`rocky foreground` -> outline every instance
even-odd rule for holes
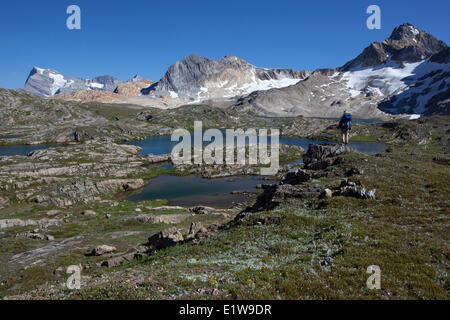
[[[227,209],[203,207],[172,207],[164,199],[137,203],[125,201],[117,194],[140,188],[148,179],[168,171],[157,166],[168,157],[139,156],[139,148],[97,140],[30,153],[27,157],[1,157],[0,222],[0,296],[9,299],[174,299],[198,298],[207,299],[319,299],[342,298],[393,299],[448,299],[447,283],[449,214],[448,208],[449,150],[449,121],[445,118],[425,118],[418,121],[394,121],[360,127],[361,132],[390,144],[386,151],[372,156],[361,154],[341,145],[311,145],[303,156],[304,164],[293,166],[281,175],[279,184],[261,185],[262,193],[253,201]],[[376,264],[382,269],[382,290],[371,291],[366,288],[367,268]],[[82,287],[79,291],[66,288],[67,266],[79,265],[82,270]],[[223,168],[224,172],[233,173],[234,168]],[[331,132],[324,130],[319,135],[326,136]]]

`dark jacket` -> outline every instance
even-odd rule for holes
[[[339,128],[346,131],[351,130],[352,126],[352,115],[349,113],[345,113],[342,117],[339,123]]]

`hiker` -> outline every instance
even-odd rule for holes
[[[344,111],[344,113],[339,123],[339,126],[337,126],[341,129],[342,133],[342,139],[344,144],[348,144],[349,142],[349,136],[352,126],[352,115],[346,111]]]

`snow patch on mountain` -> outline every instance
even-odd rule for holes
[[[285,78],[283,79],[277,79],[263,80],[255,79],[254,82],[249,83],[242,88],[244,92],[244,94],[248,94],[251,93],[255,91],[263,91],[272,89],[277,88],[281,88],[297,84],[300,81],[304,79],[297,79]]]
[[[350,71],[343,73],[343,80],[347,81],[347,85],[350,91],[351,97],[354,98],[363,93],[366,88],[372,91],[385,96],[393,94],[407,87],[407,85],[403,80],[407,77],[412,76],[419,65],[425,62],[424,61],[416,63],[405,63],[403,67],[392,61],[389,61],[383,65],[371,68],[365,68],[358,70]]]
[[[122,81],[116,78],[109,76],[103,76],[97,77],[91,80],[66,76],[52,69],[45,69],[37,67],[34,67],[30,73],[25,85],[20,90],[24,92],[37,95],[46,98],[58,94],[65,94],[73,92],[88,90],[95,90],[113,92]]]
[[[54,73],[50,71],[48,75],[53,81],[51,89],[51,95],[53,95],[57,93],[60,89],[65,87],[68,83],[69,82],[65,80],[63,75]],[[41,75],[43,72],[39,71]]]
[[[406,88],[399,93],[394,97],[391,98],[389,102],[382,105],[382,109],[388,111],[394,111],[401,106],[403,112],[418,114],[422,114],[426,113],[428,104],[436,97],[448,95],[448,93],[450,86],[450,63],[444,64],[435,63],[428,60],[419,64],[413,71],[411,75],[403,79]]]
[[[91,88],[102,89],[104,88],[104,84],[97,83],[93,82],[95,83],[90,83],[90,86]]]

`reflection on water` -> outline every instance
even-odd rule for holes
[[[242,194],[231,194],[232,191],[256,191],[255,187],[259,184],[268,184],[268,182],[261,181],[253,177],[236,178],[231,181],[226,179],[216,179],[212,180],[195,177],[182,177],[165,175],[151,180],[149,184],[140,192],[129,196],[127,200],[138,202],[139,201],[159,199],[168,199],[171,205],[184,205],[188,206],[199,205],[203,205],[227,207],[232,205],[233,202],[241,202],[249,199],[247,196]],[[161,154],[170,153],[173,146],[178,142],[171,142],[169,136],[150,138],[139,142],[131,143],[142,148],[142,154]],[[387,149],[385,144],[374,142],[353,142],[349,145],[357,151],[368,154],[377,154]],[[336,142],[280,137],[280,144],[299,146],[307,150],[309,144],[332,144]],[[289,165],[301,164],[303,160],[299,160]],[[163,167],[171,168],[170,164]]]
[[[131,201],[140,201],[158,199],[168,199],[170,204],[175,205],[184,205],[188,206],[201,205],[224,207],[230,207],[234,203],[243,202],[249,199],[248,195],[242,194],[230,194],[234,191],[244,191],[257,192],[256,185],[261,184],[276,183],[272,181],[259,180],[254,177],[244,177],[231,179],[216,179],[212,180],[195,177],[182,177],[166,175],[152,179],[146,187],[141,192],[130,195],[127,199]],[[141,147],[143,149],[141,154],[166,154],[171,153],[172,149],[178,142],[172,142],[170,136],[161,136],[151,138],[136,142],[130,142],[126,143]],[[22,145],[18,146],[12,146],[0,147],[0,156],[27,155],[32,151],[52,147],[51,145]],[[376,154],[384,151],[388,146],[377,142],[351,142],[350,145],[356,151],[368,154]],[[294,138],[280,137],[280,143],[285,145],[298,146],[307,149],[310,144],[331,144],[335,142]],[[166,163],[160,166],[170,170],[174,165]],[[302,163],[302,158],[297,161],[290,164],[292,165]]]
[[[136,202],[142,201],[160,199],[168,199],[170,205],[182,205],[187,206],[202,205],[220,207],[230,207],[234,204],[248,200],[248,196],[243,194],[232,194],[233,191],[259,192],[256,188],[258,184],[272,184],[276,181],[260,180],[255,177],[228,178],[226,179],[206,179],[198,177],[185,177],[164,175],[150,180],[148,185],[138,193],[133,194],[125,199]]]

